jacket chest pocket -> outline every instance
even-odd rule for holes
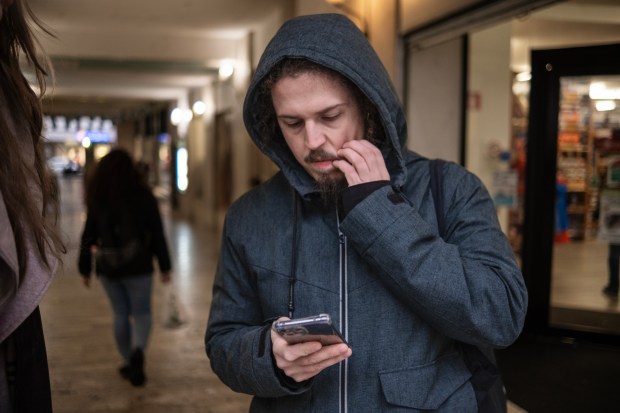
[[[379,378],[383,394],[388,404],[421,411],[444,411],[448,412],[455,411],[476,413],[477,409],[475,395],[469,381],[471,374],[462,361],[458,353],[452,353],[428,364],[395,370],[380,372]]]

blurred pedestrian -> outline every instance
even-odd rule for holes
[[[87,187],[87,217],[81,240],[79,268],[85,286],[89,288],[94,256],[95,270],[110,301],[114,316],[114,333],[117,349],[123,359],[123,364],[118,371],[136,387],[145,384],[144,355],[150,334],[152,322],[151,308],[153,257],[157,257],[162,283],[170,282],[171,263],[157,201],[129,154],[121,149],[114,149],[100,160]]]

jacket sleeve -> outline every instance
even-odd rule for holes
[[[341,225],[341,229],[355,249],[374,269],[384,285],[434,328],[445,335],[461,341],[487,347],[504,347],[509,345],[519,336],[524,322],[527,304],[526,287],[510,246],[498,223],[495,207],[485,188],[477,177],[455,164],[444,165],[444,196],[446,227],[445,241],[439,236],[430,189],[418,192],[418,205],[401,202],[390,187],[381,188],[370,195],[351,211]],[[426,214],[424,220],[420,211]]]
[[[147,215],[149,220],[148,225],[151,236],[151,248],[153,253],[157,259],[159,268],[161,272],[169,272],[172,267],[168,246],[166,240],[165,233],[157,201],[154,196],[149,195],[148,200],[148,207],[149,211]]]
[[[298,384],[284,378],[278,370],[273,359],[270,332],[271,322],[264,320],[257,292],[256,281],[241,252],[227,234],[228,221],[225,225],[220,255],[213,288],[213,296],[205,339],[206,349],[213,370],[225,384],[235,391],[254,395],[260,397],[276,397],[299,394],[308,389],[311,381]]]
[[[97,231],[95,218],[91,213],[87,213],[87,216],[84,228],[81,236],[79,253],[78,258],[78,269],[81,275],[85,277],[90,277],[92,270],[92,256],[91,247],[97,244]]]

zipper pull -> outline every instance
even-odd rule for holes
[[[339,242],[340,245],[344,245],[345,243],[345,235],[341,232],[340,227],[340,215],[338,210],[336,210],[336,214],[337,226]]]

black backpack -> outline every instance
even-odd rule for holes
[[[473,345],[465,343],[460,343],[462,350],[465,363],[472,374],[471,383],[474,390],[478,406],[478,413],[505,413],[507,409],[507,403],[500,372],[497,366],[491,361],[494,357],[492,349],[487,350],[483,350]],[[443,184],[443,178],[442,169],[446,161],[439,159],[434,159],[429,162],[431,191],[434,202],[440,236],[443,238],[446,234],[444,210],[444,200],[442,188]]]
[[[133,206],[127,205],[117,210],[104,209],[99,212],[97,220],[98,232],[96,258],[97,271],[105,275],[125,275],[127,270],[138,261],[148,259],[150,247],[150,240],[146,226],[141,220],[142,216],[133,211]]]

